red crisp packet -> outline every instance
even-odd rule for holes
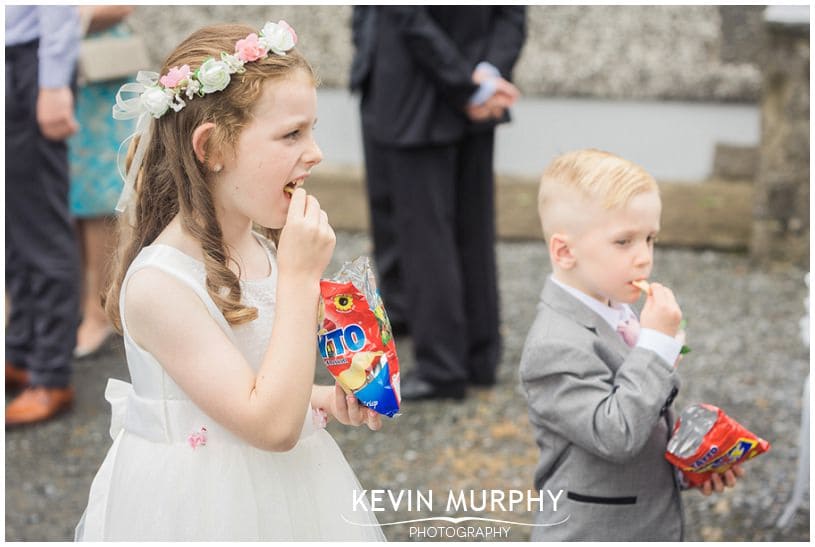
[[[376,286],[374,276],[367,257],[361,257],[352,262],[346,263],[334,277],[320,282],[321,292],[318,339],[318,349],[326,367],[348,393],[353,393],[361,403],[381,414],[391,417],[398,413],[400,404],[400,385],[399,364],[390,324]]]
[[[752,458],[771,449],[769,443],[750,432],[715,406],[707,404],[696,404],[685,409],[677,420],[673,435],[668,444],[665,456],[667,460],[682,471],[685,478],[691,486],[701,485],[714,473],[723,474],[734,465]]]

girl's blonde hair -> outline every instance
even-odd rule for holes
[[[541,178],[538,196],[538,211],[547,240],[554,228],[553,221],[557,216],[557,209],[567,201],[577,199],[598,204],[608,210],[625,206],[633,196],[646,192],[659,191],[656,181],[644,168],[630,161],[611,153],[595,149],[582,149],[563,154],[557,157],[548,165]]]
[[[142,248],[152,243],[176,215],[180,214],[182,227],[201,244],[206,272],[206,289],[230,325],[236,325],[255,320],[258,310],[241,304],[241,290],[238,276],[227,265],[232,260],[224,243],[216,212],[207,166],[196,158],[191,141],[194,130],[203,123],[212,122],[215,126],[206,144],[206,157],[217,151],[226,153],[233,151],[242,130],[249,123],[254,104],[261,97],[264,82],[286,78],[299,70],[309,75],[316,87],[318,82],[312,67],[298,51],[291,50],[285,55],[270,54],[264,58],[244,64],[245,72],[233,74],[231,83],[221,92],[193,97],[180,112],[169,112],[152,122],[152,138],[137,176],[135,195],[127,210],[120,216],[117,251],[112,265],[111,280],[102,300],[107,314],[117,331],[122,332],[119,299],[127,269]],[[203,28],[190,35],[164,61],[160,74],[166,74],[170,68],[187,64],[194,71],[209,58],[220,59],[221,52],[233,53],[237,41],[258,30],[244,25],[223,24]],[[264,235],[276,243],[280,231],[263,228]],[[137,143],[134,139],[129,151],[130,158]]]

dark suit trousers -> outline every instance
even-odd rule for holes
[[[62,387],[69,383],[79,315],[79,253],[68,204],[69,175],[66,143],[47,140],[41,135],[36,119],[36,104],[38,93],[37,43],[6,47],[6,144],[5,229],[6,287],[11,309],[6,332],[6,360],[31,371],[31,384]]]
[[[393,304],[394,315],[404,314],[412,335],[419,377],[433,383],[456,382],[491,383],[494,379],[500,355],[499,316],[495,248],[493,149],[494,135],[492,131],[469,135],[452,144],[415,147],[394,147],[372,142],[363,130],[365,145],[369,197],[376,262],[386,306]]]

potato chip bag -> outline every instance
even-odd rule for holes
[[[375,282],[374,276],[367,257],[360,257],[352,262],[346,263],[333,278],[320,280],[321,294],[318,322],[318,349],[325,365],[347,393],[353,393],[362,404],[385,416],[392,417],[398,413],[400,405],[400,380],[398,359],[390,324]]]
[[[748,460],[770,449],[770,444],[749,431],[717,407],[707,404],[696,404],[685,409],[677,420],[672,437],[668,444],[665,456],[668,461],[680,469],[690,486],[702,485],[713,473],[723,474],[735,464]]]

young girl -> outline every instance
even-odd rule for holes
[[[380,418],[337,387],[313,386],[319,281],[334,249],[335,236],[317,200],[300,188],[322,155],[313,138],[316,110],[315,76],[308,62],[293,48],[297,35],[284,21],[266,24],[260,33],[241,25],[219,25],[201,29],[182,42],[164,63],[159,81],[142,72],[139,82],[121,90],[141,93],[135,100],[117,99],[114,116],[146,115],[128,178],[137,182],[124,209],[119,261],[105,304],[110,318],[123,335],[132,385],[111,379],[105,394],[113,409],[111,432],[114,442],[91,486],[88,505],[75,533],[79,540],[356,540],[385,539],[372,513],[353,499],[361,487],[337,445],[323,428],[328,415],[345,424],[381,428]],[[265,236],[253,231],[253,225],[263,226]]]

